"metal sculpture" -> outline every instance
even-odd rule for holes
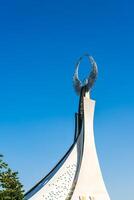
[[[76,64],[75,72],[73,78],[73,82],[74,88],[77,94],[80,95],[80,93],[83,87],[85,87],[86,91],[86,92],[90,91],[93,86],[98,74],[98,70],[97,65],[95,61],[92,56],[87,55],[89,54],[85,54],[81,57],[80,57]],[[91,63],[92,69],[89,75],[85,80],[83,83],[79,78],[79,72],[78,74],[80,64],[84,56],[86,56],[88,58],[90,63]]]

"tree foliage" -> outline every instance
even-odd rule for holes
[[[8,166],[8,164],[3,161],[3,157],[4,156],[0,155],[0,200],[22,200],[23,198],[23,193],[24,193],[22,184],[20,182],[18,176],[18,172],[13,172]]]

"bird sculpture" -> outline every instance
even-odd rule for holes
[[[90,54],[85,54],[81,57],[80,57],[76,64],[75,72],[73,78],[73,85],[75,90],[78,95],[80,95],[81,91],[83,87],[85,88],[86,92],[91,90],[91,89],[93,86],[98,74],[98,70],[97,65],[95,61],[92,56],[88,55]],[[84,56],[86,56],[89,60],[89,61],[91,64],[92,68],[90,73],[88,77],[86,78],[85,79],[83,82],[79,79],[79,72],[78,74],[80,64]]]

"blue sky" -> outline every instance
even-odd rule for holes
[[[34,0],[12,1],[6,0],[0,2],[0,142],[0,153],[4,154],[6,160],[13,169],[18,171],[22,182],[26,190],[32,186],[42,177],[47,173],[66,151],[72,143],[74,131],[74,114],[77,110],[78,98],[75,94],[72,85],[72,77],[76,60],[85,52],[89,52],[95,59],[98,65],[99,75],[93,91],[91,95],[96,101],[95,120],[94,125],[97,149],[103,173],[111,199],[131,200],[134,195],[134,133],[134,24],[134,3],[129,0],[106,1],[90,0],[47,1],[39,0]],[[85,60],[80,67],[81,73],[86,74],[88,70],[88,66]]]

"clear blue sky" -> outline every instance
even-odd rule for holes
[[[99,76],[92,94],[92,98],[96,100],[95,122],[94,126],[95,132],[97,149],[103,173],[111,198],[117,200],[131,200],[134,195],[134,10],[134,5],[133,1],[127,0],[115,0],[111,1],[107,0],[85,0],[81,1],[77,0],[48,1],[38,0],[27,0],[13,1],[5,0],[0,2],[0,153],[4,154],[6,160],[13,169],[18,171],[22,182],[26,190],[32,186],[42,177],[47,173],[66,151],[72,142],[74,131],[74,114],[77,110],[78,98],[75,94],[72,85],[72,75],[74,71],[74,66],[76,59],[85,52],[89,52],[95,59],[98,65],[99,71]],[[86,61],[82,64],[81,69],[85,74],[88,69]]]

